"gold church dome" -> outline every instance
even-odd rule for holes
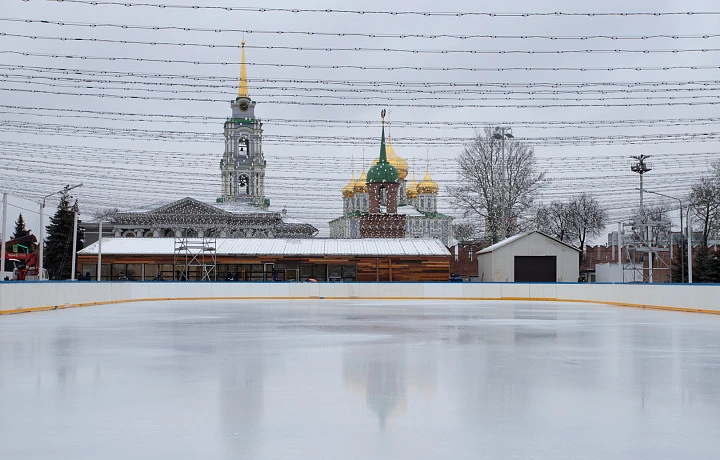
[[[429,167],[425,176],[421,182],[417,185],[417,189],[418,193],[423,194],[434,193],[438,193],[439,188],[437,183],[432,180],[429,173]]]
[[[388,138],[386,146],[386,153],[387,161],[398,170],[400,180],[405,180],[408,174],[409,170],[407,161],[398,155],[394,150],[391,144],[390,134],[388,134]],[[376,159],[373,164],[374,166],[380,159]]]
[[[406,192],[407,199],[408,198],[417,198],[418,194],[418,190],[417,188],[418,184],[413,175],[413,177],[412,181],[408,186]]]
[[[367,193],[368,189],[367,188],[367,177],[365,172],[363,171],[359,178],[354,184],[353,189],[354,193]]]
[[[356,182],[354,177],[354,173],[353,171],[352,176],[350,182],[345,186],[342,189],[342,195],[345,197],[349,197],[353,196],[354,192],[354,187]]]

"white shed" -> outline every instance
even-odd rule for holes
[[[486,248],[478,252],[479,277],[480,281],[507,282],[578,282],[580,250],[545,234],[539,231],[532,231],[513,236]]]

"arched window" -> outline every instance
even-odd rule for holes
[[[242,155],[246,157],[248,157],[250,153],[249,150],[249,140],[246,136],[242,136],[238,141],[238,155]]]
[[[240,174],[238,177],[238,189],[242,189],[244,187],[246,192],[246,196],[250,194],[249,189],[249,177],[245,174]]]

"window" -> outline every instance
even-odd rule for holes
[[[471,263],[473,260],[473,251],[472,247],[471,247],[468,252],[468,259]]]
[[[241,155],[245,156],[249,156],[249,139],[243,136],[238,141],[238,154]]]

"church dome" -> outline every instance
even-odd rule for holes
[[[438,193],[439,188],[437,183],[432,180],[428,169],[425,176],[421,182],[417,185],[417,189],[418,193],[423,194],[434,193]]]
[[[393,165],[386,161],[380,161],[370,168],[367,174],[367,183],[398,183],[399,179],[399,172]]]
[[[353,188],[353,192],[356,193],[367,193],[367,177],[365,172],[363,171],[358,180],[354,182]]]
[[[342,188],[342,195],[345,197],[349,197],[353,196],[355,183],[354,173],[353,173],[350,181],[347,185]]]
[[[414,177],[413,178],[412,182],[408,185],[406,192],[407,199],[408,198],[417,198],[418,194],[418,190],[417,188],[418,184]]]
[[[367,183],[399,183],[399,174],[398,169],[387,161],[387,153],[384,132],[384,122],[385,110],[382,111],[383,121],[381,140],[380,153],[379,160],[368,170],[367,177]]]
[[[387,162],[394,166],[398,171],[400,180],[405,180],[408,174],[409,170],[408,164],[406,160],[398,155],[394,150],[391,144],[390,136],[388,133],[388,137],[386,149]],[[373,165],[378,163],[379,159],[376,159]]]

